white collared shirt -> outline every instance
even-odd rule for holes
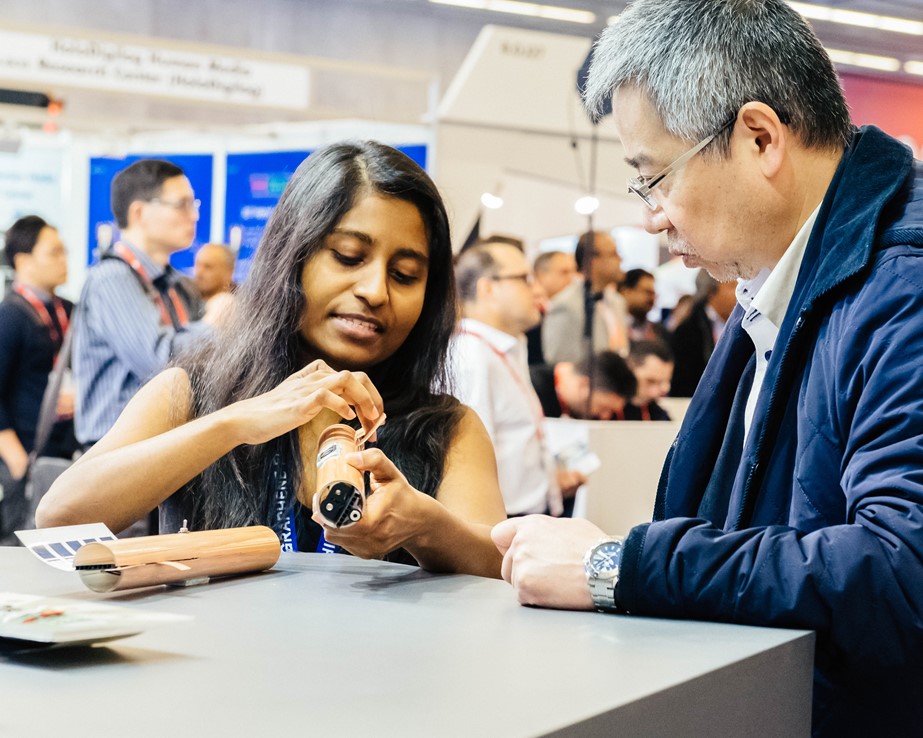
[[[508,515],[542,512],[549,508],[553,514],[561,514],[561,495],[554,478],[554,470],[545,451],[541,427],[542,413],[540,403],[529,378],[525,339],[505,333],[476,320],[466,318],[462,320],[450,347],[449,360],[454,382],[453,394],[478,414],[487,429],[496,453],[500,487]]]
[[[773,270],[764,269],[752,279],[739,281],[737,289],[737,299],[745,312],[741,325],[754,343],[756,358],[755,374],[745,411],[745,438],[749,434],[757,401],[780,328],[790,303],[808,242],[819,211],[819,205],[807,219]]]

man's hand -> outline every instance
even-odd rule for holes
[[[512,518],[496,525],[492,531],[492,539],[504,557],[501,572],[504,579],[514,587],[520,603],[561,609],[593,609],[592,601],[583,566],[583,559],[588,549],[606,535],[603,531],[588,521],[580,519],[557,519],[541,515],[532,515],[520,518]]]

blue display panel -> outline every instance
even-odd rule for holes
[[[195,249],[209,240],[212,206],[213,156],[209,154],[159,154],[155,155],[133,155],[122,158],[98,157],[90,158],[88,254],[88,264],[96,261],[97,230],[100,224],[112,225],[114,239],[118,237],[117,229],[110,207],[110,187],[116,174],[134,162],[144,158],[154,158],[166,160],[183,169],[201,203],[195,238],[190,248],[172,255],[170,262],[176,268],[191,276]]]
[[[224,240],[227,244],[232,242],[231,229],[239,228],[239,250],[234,279],[238,283],[245,278],[266,224],[287,183],[301,162],[310,155],[311,151],[287,151],[238,154],[228,154],[226,168],[227,173]]]
[[[310,150],[296,151],[231,154],[227,156],[227,175],[224,240],[231,244],[231,230],[239,228],[240,244],[235,280],[239,282],[245,279],[266,224],[287,183],[301,162],[311,154]],[[427,161],[427,148],[424,144],[397,147],[425,169]]]

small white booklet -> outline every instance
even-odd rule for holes
[[[163,613],[92,602],[6,592],[0,594],[0,651],[14,651],[40,647],[85,645],[135,635],[152,626],[192,620],[191,616]]]

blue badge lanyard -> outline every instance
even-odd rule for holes
[[[298,551],[296,520],[294,506],[289,506],[290,487],[288,470],[283,468],[280,457],[277,453],[273,458],[272,467],[272,487],[275,491],[274,523],[273,528],[279,537],[282,551]],[[316,552],[321,553],[339,553],[342,548],[328,542],[321,530]]]
[[[289,475],[286,469],[282,468],[281,460],[278,454],[275,454],[272,461],[271,486],[275,491],[273,528],[279,537],[282,551],[298,551],[297,542],[294,509],[289,509]]]

